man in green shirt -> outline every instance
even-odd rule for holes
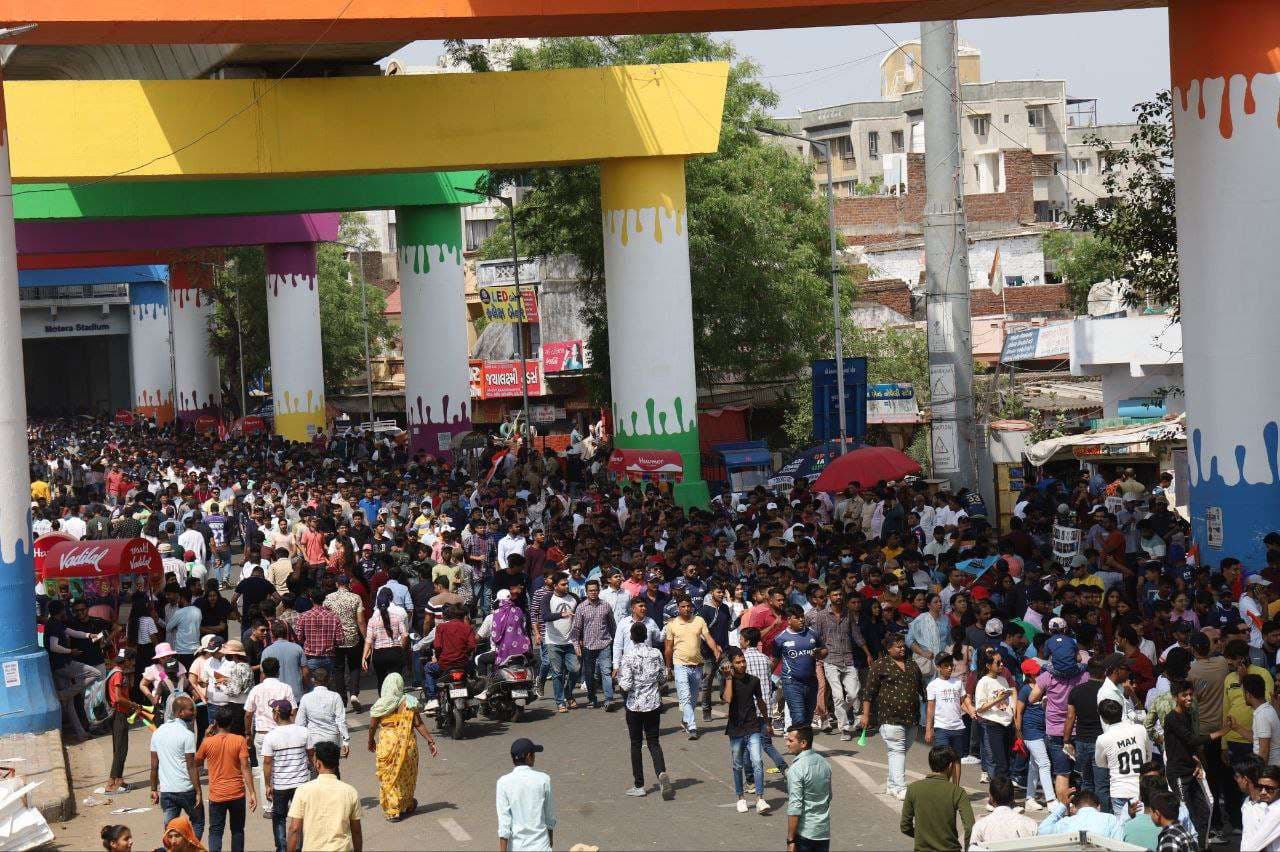
[[[936,746],[929,752],[929,764],[933,774],[924,779],[911,783],[906,789],[900,827],[903,834],[914,838],[914,852],[958,852],[967,847],[974,824],[974,815],[966,792],[959,782],[961,765],[957,753],[950,746]],[[963,844],[959,838],[956,826],[957,812],[964,827]]]
[[[787,852],[829,852],[830,838],[831,769],[828,761],[813,750],[813,729],[807,725],[793,725],[786,731],[786,750],[796,757],[787,772],[788,797]]]

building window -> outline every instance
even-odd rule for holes
[[[1045,127],[1046,121],[1045,109],[1041,106],[1027,108],[1027,118],[1029,126],[1039,128]]]
[[[1073,158],[1072,163],[1072,173],[1078,175],[1088,175],[1092,173],[1092,167],[1091,160],[1087,158]]]
[[[396,222],[389,222],[387,226],[387,252],[393,252],[397,251],[397,227]]]
[[[891,131],[891,145],[893,153],[901,153],[904,149],[904,133],[900,130]]]
[[[878,132],[872,131],[867,134],[868,153],[872,158],[879,156],[878,148],[879,144]]]
[[[841,136],[832,140],[836,154],[846,165],[852,165],[855,159],[853,146],[851,137],[846,136]]]
[[[985,116],[974,116],[971,118],[974,136],[984,137],[989,133],[989,119]]]
[[[464,222],[465,228],[465,251],[475,251],[479,249],[487,238],[495,231],[498,223],[496,219],[487,220],[468,220]]]

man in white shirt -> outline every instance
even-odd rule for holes
[[[619,623],[622,619],[626,617],[630,609],[631,596],[629,592],[622,587],[623,575],[621,570],[617,568],[610,568],[606,574],[607,586],[600,591],[600,599],[604,601],[611,607],[615,624]]]
[[[1012,781],[1006,776],[997,776],[990,781],[989,790],[989,803],[992,809],[988,815],[979,819],[974,823],[969,840],[970,846],[997,841],[1016,840],[1035,836],[1039,827],[1036,821],[1013,810],[1014,802],[1014,792]]]
[[[524,554],[527,541],[523,533],[523,525],[514,522],[508,529],[508,534],[498,541],[496,559],[499,570],[506,570],[509,556],[513,553]]]
[[[252,740],[257,754],[262,755],[264,739],[277,725],[272,707],[275,702],[283,700],[291,703],[297,700],[290,685],[278,679],[280,671],[280,659],[268,657],[261,660],[261,670],[265,680],[250,689],[244,703],[245,721],[245,730]],[[264,812],[271,812],[272,800],[265,794],[267,790],[263,766],[260,760],[258,765],[253,767],[253,780],[258,789],[259,799],[265,803]]]
[[[207,550],[205,540],[202,534],[194,528],[195,522],[193,518],[189,517],[184,522],[184,532],[179,535],[178,542],[180,548],[184,551],[193,552],[196,556],[196,561],[202,565],[206,564]]]
[[[1242,809],[1242,833],[1239,847],[1244,850],[1263,850],[1273,852],[1280,850],[1280,767],[1268,766],[1262,769],[1256,782],[1252,785],[1257,797],[1250,796],[1244,803]]]
[[[1124,818],[1130,801],[1138,800],[1142,764],[1151,758],[1151,746],[1144,726],[1131,721],[1124,716],[1122,705],[1112,698],[1105,698],[1099,690],[1098,713],[1104,729],[1095,742],[1095,765],[1109,771],[1109,788],[1113,814]]]
[[[77,506],[71,510],[70,514],[62,521],[62,531],[70,535],[77,540],[83,539],[87,533],[87,525],[81,515],[81,507]]]

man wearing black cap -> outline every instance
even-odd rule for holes
[[[511,746],[513,770],[499,779],[496,786],[496,802],[498,817],[498,852],[551,852],[553,841],[553,831],[556,824],[555,810],[550,779],[548,774],[534,770],[535,755],[543,751],[543,747],[526,738],[518,738]]]

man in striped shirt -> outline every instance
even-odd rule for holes
[[[263,767],[266,799],[272,804],[272,821],[276,852],[285,852],[287,839],[287,815],[296,789],[310,780],[310,758],[307,729],[294,723],[294,710],[291,701],[280,699],[270,703],[276,725],[264,738],[262,745]]]

